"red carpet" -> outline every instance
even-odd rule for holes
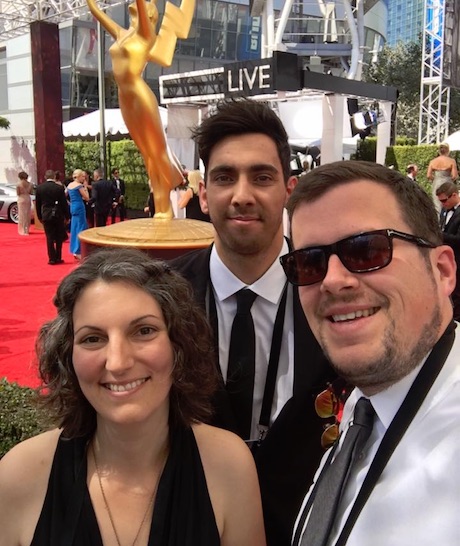
[[[64,243],[63,250],[64,264],[51,266],[48,262],[44,232],[36,230],[32,224],[30,236],[18,236],[16,225],[2,221],[0,227],[0,378],[6,377],[9,382],[16,382],[21,385],[34,387],[39,384],[34,355],[34,344],[40,324],[56,316],[52,300],[60,280],[77,265],[69,250],[68,242]]]

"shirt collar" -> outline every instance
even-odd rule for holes
[[[399,381],[383,391],[369,397],[363,394],[359,388],[355,388],[347,401],[344,409],[343,422],[348,422],[351,418],[357,401],[363,396],[369,398],[376,413],[379,419],[386,429],[389,427],[411,387],[421,368],[428,357],[427,354],[422,362],[412,371]]]
[[[243,288],[248,287],[259,296],[276,305],[280,298],[286,282],[286,277],[282,267],[278,258],[290,251],[286,239],[283,239],[283,244],[277,257],[264,275],[251,285],[246,285],[229,270],[222,261],[214,245],[211,252],[210,261],[210,277],[218,300],[223,301]]]

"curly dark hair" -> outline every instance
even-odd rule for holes
[[[211,330],[204,313],[194,301],[191,288],[187,281],[162,261],[151,259],[143,252],[133,249],[105,249],[94,253],[84,260],[81,265],[64,278],[58,288],[54,301],[58,313],[56,318],[41,327],[36,345],[36,349],[42,385],[39,390],[41,405],[47,409],[56,425],[62,428],[66,438],[81,436],[94,432],[96,425],[96,413],[81,391],[72,362],[74,336],[72,316],[75,304],[85,288],[98,279],[108,283],[120,281],[141,289],[154,298],[161,308],[174,352],[174,364],[170,397],[170,424],[187,424],[194,422],[206,421],[211,414],[210,399],[217,385],[217,370],[215,362]]]
[[[281,120],[268,103],[247,99],[230,99],[217,103],[216,110],[191,132],[198,147],[198,153],[205,167],[205,183],[207,176],[207,171],[211,153],[216,144],[230,136],[237,136],[245,134],[261,133],[266,135],[274,141],[277,149],[283,172],[285,184],[291,175],[291,168],[290,164],[291,152],[286,131]]]

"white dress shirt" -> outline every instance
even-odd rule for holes
[[[347,541],[347,546],[456,546],[460,544],[460,474],[457,469],[460,459],[460,337],[456,335],[453,347],[438,377],[388,462],[360,514]],[[353,469],[343,495],[329,545],[335,544],[345,523],[384,435],[396,414],[422,365],[389,389],[369,398],[377,414],[373,431],[365,447],[363,458]],[[351,423],[356,402],[363,395],[359,389],[354,389],[345,405],[340,429],[345,431]],[[316,481],[327,458],[327,451],[315,476]],[[311,492],[311,488],[302,505],[301,514]]]
[[[261,278],[251,285],[246,285],[240,280],[223,264],[214,245],[210,259],[210,276],[213,288],[217,314],[219,347],[219,361],[223,378],[226,379],[227,373],[229,348],[232,324],[236,313],[236,292],[246,287],[258,294],[251,308],[256,337],[256,365],[251,434],[251,439],[257,439],[260,433],[258,426],[262,404],[275,320],[286,281],[285,275],[278,258]],[[276,386],[272,407],[271,424],[293,394],[294,340],[294,331],[292,287],[288,286],[288,294]],[[289,252],[287,242],[284,240],[279,256]]]

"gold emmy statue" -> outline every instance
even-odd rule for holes
[[[137,0],[128,7],[131,18],[130,28],[125,29],[112,20],[98,5],[96,0],[86,0],[92,14],[115,40],[109,50],[111,57],[114,78],[118,86],[119,103],[122,115],[131,137],[141,152],[153,190],[155,209],[154,219],[141,219],[83,231],[80,237],[84,254],[86,244],[98,246],[134,246],[148,249],[152,246],[163,250],[171,246],[178,246],[184,249],[203,247],[213,240],[212,226],[192,220],[174,220],[169,192],[183,182],[182,169],[177,159],[169,151],[155,95],[142,77],[147,62],[153,62],[161,66],[170,66],[178,38],[187,39],[195,8],[195,0],[182,0],[180,7],[166,1],[164,16],[158,33],[157,26],[159,16],[155,0]]]

